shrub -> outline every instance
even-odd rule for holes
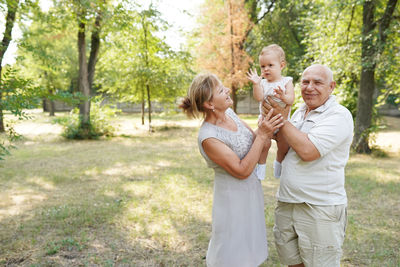
[[[60,124],[64,126],[64,130],[62,134],[65,138],[70,139],[97,139],[102,136],[111,137],[115,132],[115,127],[110,123],[112,118],[114,117],[119,110],[114,108],[112,108],[108,105],[101,105],[101,101],[94,101],[91,103],[90,116],[90,123],[84,127],[81,125],[80,120],[79,109],[77,108],[73,109],[68,116],[61,117],[53,119],[53,122]]]

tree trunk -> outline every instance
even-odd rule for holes
[[[152,110],[151,101],[150,88],[148,84],[146,86],[147,93],[148,107],[148,114],[149,128],[149,132],[152,132],[153,131],[151,123],[151,112]]]
[[[85,25],[84,21],[79,23],[78,40],[79,62],[79,80],[78,84],[79,90],[85,98],[79,105],[80,111],[80,127],[85,130],[89,130],[90,120],[90,88],[88,80],[88,69],[86,55],[85,31]]]
[[[145,109],[145,103],[144,92],[142,92],[142,96],[141,115],[142,125],[146,124],[145,123],[144,119]]]
[[[46,112],[47,110],[46,103],[46,99],[43,99],[42,102],[42,106],[43,112]]]
[[[5,54],[12,39],[12,30],[15,22],[16,14],[18,8],[19,2],[19,0],[8,0],[7,3],[7,12],[5,29],[0,47],[0,86],[2,83],[1,79],[2,75],[2,62]],[[2,101],[3,93],[1,89],[0,90],[0,132],[5,132],[4,122],[3,117],[3,110]]]
[[[237,96],[238,87],[237,89],[235,85],[232,85],[232,94],[231,92],[233,103],[233,109],[235,112],[236,114],[237,110],[237,105],[238,101]]]
[[[153,130],[151,124],[151,110],[152,112],[151,105],[151,98],[149,82],[149,78],[150,77],[146,76],[146,82],[145,80],[147,96],[148,106],[148,114],[149,128],[149,132],[152,132]],[[144,17],[142,17],[142,26],[144,34],[145,54],[145,64],[147,69],[149,70],[149,65],[150,67],[149,61],[148,52],[147,31],[147,26]]]
[[[362,48],[362,55],[361,60],[362,64],[360,86],[358,97],[357,106],[356,124],[355,133],[353,141],[353,147],[357,153],[370,153],[371,151],[368,142],[369,132],[369,128],[371,124],[373,101],[373,95],[375,84],[374,77],[375,65],[376,67],[375,59],[376,49],[373,43],[373,35],[372,33],[375,27],[374,20],[375,3],[372,1],[365,1],[363,8]]]
[[[385,41],[387,35],[386,31],[390,24],[397,1],[398,0],[388,0],[384,14],[380,20],[379,29],[379,39],[376,45],[373,41],[374,35],[373,31],[377,25],[374,21],[375,1],[367,1],[364,2],[363,9],[362,48],[362,56],[361,60],[362,64],[359,95],[358,95],[355,133],[352,146],[355,151],[359,153],[370,153],[371,149],[369,146],[369,138],[374,102],[375,79],[374,74],[375,74],[376,62],[375,60],[378,54],[382,53]]]
[[[0,90],[0,133],[3,132],[5,132],[4,120],[2,103],[1,104],[2,100],[2,93]],[[1,79],[0,81],[1,83]]]
[[[3,109],[2,111],[1,102],[0,105],[0,133],[3,132],[5,132],[5,128],[3,118]],[[1,97],[1,91],[0,93],[0,99]]]
[[[235,73],[235,69],[234,50],[234,45],[233,38],[234,34],[232,18],[232,4],[230,0],[229,3],[229,15],[230,31],[230,35],[231,63],[231,69],[230,73],[231,79],[231,95],[233,102],[233,109],[236,113],[237,102],[237,98],[236,93],[237,89],[235,85],[234,79]]]
[[[50,80],[46,71],[44,73],[45,78],[48,82],[47,81],[47,85],[49,88],[49,94],[50,98],[48,98],[49,104],[49,116],[55,116],[55,103],[53,99],[51,98],[54,96],[55,92],[54,88],[52,88]]]
[[[50,105],[49,116],[55,116],[55,102],[54,100],[50,100]]]
[[[101,15],[100,10],[96,17],[94,30],[93,31],[91,37],[91,48],[89,60],[88,65],[88,81],[91,94],[92,92],[93,94],[93,82],[95,71],[95,64],[96,66],[100,45],[100,34],[99,36],[101,25],[100,26],[101,20]]]

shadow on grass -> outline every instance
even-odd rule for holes
[[[204,259],[211,230],[211,215],[213,174],[201,157],[197,145],[197,128],[186,127],[167,129],[150,134],[114,138],[110,140],[90,141],[67,141],[37,142],[25,139],[7,160],[0,172],[0,264],[12,266],[72,266],[87,265],[110,266],[205,266]],[[347,167],[346,184],[349,201],[349,221],[342,263],[346,266],[362,265],[367,266],[398,265],[400,252],[398,247],[400,210],[399,203],[399,167],[397,158],[375,159],[353,155]],[[270,167],[275,154],[271,151],[268,161],[268,177],[263,183],[267,226],[270,254],[266,266],[279,266],[272,233],[276,189],[280,180],[272,179]]]
[[[153,135],[149,137],[136,137],[106,141],[93,141],[59,142],[55,144],[32,144],[20,147],[7,161],[7,168],[0,174],[2,199],[6,200],[0,207],[0,245],[0,263],[9,266],[50,266],[59,265],[63,266],[94,265],[108,266],[115,265],[138,266],[203,265],[211,226],[209,222],[212,186],[212,178],[204,163],[199,166],[199,156],[194,140],[182,141],[182,136],[188,137],[188,133],[177,132],[173,138],[169,137]]]
[[[400,249],[397,242],[400,238],[400,227],[399,223],[400,217],[400,167],[396,158],[374,158],[372,163],[370,157],[359,155],[355,155],[351,157],[346,169],[346,188],[348,196],[348,225],[344,247],[345,254],[343,261],[351,266],[397,266],[400,262]]]

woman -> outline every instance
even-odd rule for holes
[[[215,173],[212,219],[212,233],[206,257],[207,266],[251,267],[260,265],[268,256],[267,240],[266,235],[263,194],[260,180],[256,176],[255,168],[260,157],[267,157],[268,149],[263,156],[262,151],[265,144],[271,144],[271,138],[275,130],[282,126],[282,116],[279,114],[271,119],[271,110],[264,118],[259,121],[259,128],[255,134],[246,123],[240,120],[230,107],[233,103],[229,94],[230,90],[224,87],[218,78],[212,74],[200,74],[195,77],[189,89],[188,94],[180,106],[189,117],[197,117],[203,114],[204,120],[199,132],[198,139],[199,148],[209,167],[213,168]]]

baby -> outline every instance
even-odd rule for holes
[[[248,79],[253,82],[253,97],[260,102],[260,119],[262,115],[262,101],[268,101],[267,97],[269,96],[281,106],[284,107],[288,105],[291,106],[294,101],[294,87],[292,81],[292,77],[283,77],[281,72],[286,65],[285,54],[283,50],[279,45],[273,44],[263,48],[259,56],[259,61],[261,72],[261,78],[255,69],[249,71],[247,74]],[[276,164],[276,162],[281,162],[285,155],[287,149],[280,149],[278,141],[278,146],[277,157],[274,163],[274,176],[279,179],[280,173],[280,165]],[[260,159],[257,169],[257,175],[260,180],[264,179],[265,175],[265,163],[266,159]]]

